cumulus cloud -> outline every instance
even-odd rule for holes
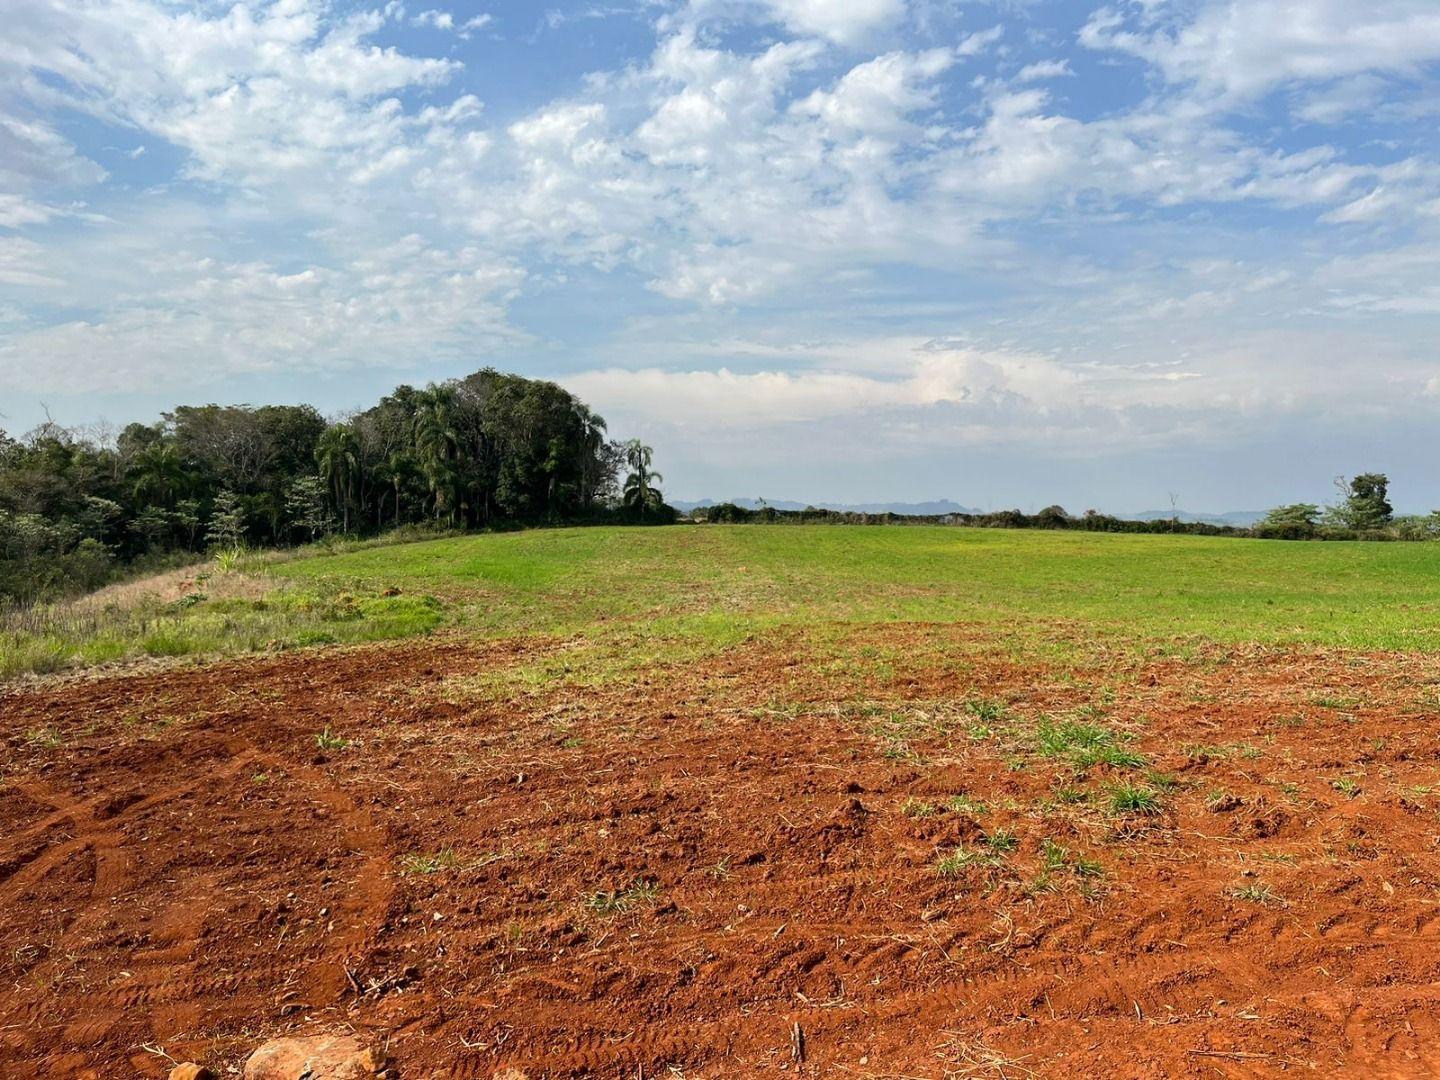
[[[897,26],[907,13],[907,0],[691,0],[685,12],[688,19],[699,20],[717,17],[742,18],[747,15],[756,15],[779,24],[798,34],[816,36],[844,46],[854,46],[864,42],[877,32]]]
[[[1046,60],[1024,65],[1016,75],[1016,81],[1022,83],[1034,82],[1073,75],[1067,60]]]
[[[1128,52],[1152,64],[1172,82],[1191,83],[1228,101],[1244,101],[1286,82],[1331,80],[1364,72],[1392,72],[1403,75],[1416,75],[1424,64],[1440,59],[1440,11],[1428,0],[1254,0],[1213,0],[1200,6],[1192,19],[1178,4],[1174,15],[1166,4],[1140,4],[1138,22],[1113,7],[1100,8],[1082,29],[1079,40],[1091,48]]]
[[[0,385],[39,386],[60,391],[121,389],[164,377],[178,369],[198,369],[213,378],[238,372],[288,372],[349,366],[358,362],[402,367],[417,362],[416,342],[424,342],[428,358],[496,348],[523,339],[505,323],[505,307],[525,278],[523,270],[473,249],[444,250],[430,247],[416,236],[342,266],[307,266],[289,272],[263,262],[221,263],[207,257],[157,255],[150,266],[156,286],[140,303],[118,305],[98,318],[73,319],[25,329],[0,343]],[[16,269],[26,256],[35,260],[39,249],[0,246],[0,281],[32,285],[48,283]]]
[[[1352,372],[1375,402],[1415,398],[1436,303],[1430,262],[1440,224],[1440,167],[1424,117],[1427,67],[1440,57],[1434,6],[1421,0],[1156,1],[1100,9],[1068,45],[1030,6],[953,10],[941,30],[936,7],[895,0],[706,0],[625,8],[651,20],[654,38],[604,71],[576,72],[559,93],[488,105],[484,37],[490,16],[440,8],[360,10],[307,0],[190,5],[149,0],[16,0],[0,84],[0,282],[35,299],[0,328],[0,361],[10,388],[195,377],[194,355],[219,374],[466,357],[517,344],[569,353],[571,337],[629,354],[574,385],[650,421],[718,401],[771,426],[839,422],[871,408],[890,411],[897,431],[944,416],[983,432],[1141,432],[1214,430],[1225,410],[1327,408],[1304,356],[1338,371],[1326,327],[1387,342],[1393,385]],[[796,341],[850,341],[853,347],[791,348],[742,361],[712,346],[742,328]],[[1360,142],[1350,121],[1384,108],[1386,141]],[[1082,84],[1132,66],[1096,107]],[[636,360],[675,345],[666,362]],[[1328,259],[1341,243],[1351,264]]]

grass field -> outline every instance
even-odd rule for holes
[[[1440,648],[1440,544],[1292,543],[1197,537],[961,529],[944,527],[710,526],[692,528],[555,530],[459,538],[286,563],[274,568],[282,580],[365,588],[378,583],[439,596],[457,623],[485,633],[572,632],[609,619],[643,620],[664,629],[692,620],[737,624],[904,620],[1082,624],[1090,631],[1153,641],[1195,636],[1223,642],[1309,643],[1380,649]]]
[[[168,575],[171,594],[157,597],[131,586],[127,603],[66,605],[13,620],[0,633],[0,678],[146,656],[223,655],[278,648],[399,638],[447,627],[487,637],[535,634],[625,635],[694,644],[731,641],[768,626],[815,626],[893,621],[1002,623],[1010,632],[1177,648],[1195,642],[1335,645],[1363,649],[1440,649],[1440,545],[1417,543],[1288,543],[1200,537],[906,527],[748,526],[562,529],[468,536],[416,543],[315,549],[285,560],[258,562],[240,576],[184,572]]]

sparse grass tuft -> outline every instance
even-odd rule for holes
[[[1041,843],[1041,870],[1028,886],[1030,892],[1040,892],[1055,889],[1055,875],[1067,872],[1075,877],[1092,881],[1104,875],[1103,865],[1097,860],[1077,854],[1048,838]]]
[[[1003,860],[1002,856],[992,851],[984,851],[974,848],[958,847],[941,856],[935,863],[935,872],[942,877],[957,877],[972,869],[988,869],[1000,865]]]
[[[985,835],[985,843],[992,851],[1002,854],[1007,854],[1014,851],[1018,846],[1018,838],[1012,830],[1001,828],[996,828]]]
[[[46,727],[28,729],[25,734],[25,739],[28,744],[33,747],[48,749],[56,749],[64,744],[64,740],[54,729]]]
[[[906,816],[915,819],[922,819],[932,817],[938,814],[941,810],[936,805],[912,797],[906,799],[901,808],[901,812]]]
[[[322,731],[315,734],[314,739],[317,747],[323,751],[336,751],[345,749],[350,746],[350,741],[336,734],[328,726]]]
[[[459,864],[459,859],[453,849],[447,846],[432,854],[413,853],[401,858],[401,872],[408,875],[429,875],[456,868]]]
[[[1173,792],[1180,787],[1181,781],[1175,774],[1163,772],[1158,770],[1151,769],[1144,772],[1144,781],[1157,791],[1164,793]]]
[[[1260,883],[1251,883],[1230,889],[1228,893],[1232,898],[1245,902],[1267,905],[1283,904],[1283,900],[1269,885]]]
[[[653,904],[658,898],[660,890],[658,883],[641,880],[622,890],[596,892],[585,898],[585,906],[590,910],[603,916],[612,916],[624,913],[641,904]]]
[[[988,811],[985,804],[963,794],[957,794],[948,799],[946,805],[950,811],[976,817],[985,815]]]

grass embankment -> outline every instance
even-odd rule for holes
[[[71,605],[12,617],[0,635],[0,677],[143,655],[228,654],[267,648],[402,637],[446,625],[480,636],[579,635],[634,660],[712,649],[769,627],[880,623],[891,620],[982,623],[1057,639],[1072,633],[1122,643],[1249,642],[1431,651],[1440,647],[1440,545],[1268,542],[1185,536],[1096,534],[924,527],[749,526],[586,528],[468,536],[255,562],[233,576],[219,573],[146,594],[141,582],[110,603],[102,595]]]
[[[400,595],[380,587],[347,588],[329,581],[294,587],[268,573],[273,563],[253,558],[231,569],[195,566],[111,587],[79,600],[29,607],[0,615],[0,681],[24,674],[43,674],[144,657],[217,656],[312,645],[373,641],[409,636],[433,629],[442,619],[440,604],[433,597]]]

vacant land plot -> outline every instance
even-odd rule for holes
[[[818,1077],[1432,1075],[1440,1070],[1440,659],[1440,549],[1422,545],[1326,545],[909,529],[735,528],[545,532],[459,539],[296,561],[273,568],[270,590],[422,601],[441,627],[425,638],[15,685],[0,701],[0,1076],[164,1076],[174,1058],[228,1068],[273,1034],[356,1029],[386,1040],[402,1077],[743,1077],[787,1074]]]

